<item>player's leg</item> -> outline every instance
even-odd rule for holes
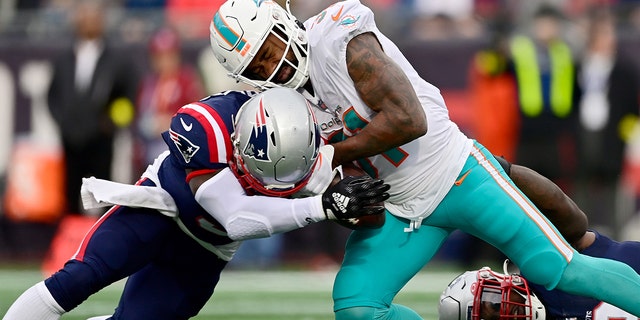
[[[618,261],[585,257],[572,249],[555,228],[506,176],[489,152],[477,144],[463,171],[469,173],[463,184],[453,187],[439,208],[445,207],[451,211],[444,215],[438,210],[425,221],[435,224],[442,223],[452,223],[457,227],[478,237],[497,247],[519,266],[524,276],[530,281],[544,286],[549,289],[557,288],[567,292],[591,297],[610,303],[636,315],[640,314],[640,307],[637,303],[637,296],[640,292],[640,276],[627,265]],[[597,286],[593,283],[595,278],[610,285]],[[596,272],[599,268],[607,272]]]
[[[161,255],[143,269],[129,277],[118,306],[114,314],[113,319],[141,320],[148,319],[160,320],[164,319],[173,320],[188,319],[197,315],[205,304],[209,300],[220,277],[220,274],[227,263],[178,230]]]
[[[400,305],[392,304],[392,300],[398,292],[433,256],[437,251],[451,231],[448,229],[424,226],[409,233],[403,231],[409,224],[408,220],[395,217],[387,212],[386,222],[381,229],[354,231],[347,241],[344,260],[336,277],[333,293],[335,315],[337,320],[346,319],[422,319],[413,311]]]
[[[16,319],[58,319],[60,315],[73,309],[90,296],[108,285],[133,273],[143,267],[161,250],[169,232],[177,227],[171,219],[153,210],[145,209],[134,209],[126,207],[114,207],[95,224],[84,239],[74,258],[67,262],[63,268],[42,282],[29,289],[15,301],[5,316],[5,320]],[[41,310],[39,314],[34,314],[34,310]]]
[[[557,228],[563,236],[572,246],[578,250],[584,249],[587,244],[585,237],[588,225],[588,219],[586,215],[555,183],[533,170],[529,168],[514,164],[510,164],[504,159],[500,157],[495,157],[502,167],[515,184]]]

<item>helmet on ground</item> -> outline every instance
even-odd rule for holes
[[[241,183],[248,189],[264,195],[285,197],[294,194],[306,185],[317,160],[321,141],[319,129],[309,102],[300,94],[291,88],[274,88],[265,91],[251,98],[240,109],[235,120],[235,131],[232,136],[232,141],[234,148],[234,157],[230,165],[240,179]]]
[[[305,84],[309,76],[308,70],[307,35],[301,23],[288,11],[272,0],[226,0],[215,14],[210,24],[210,41],[215,57],[224,67],[232,78],[246,83],[260,89],[282,86],[296,89]],[[285,44],[286,48],[283,57],[273,73],[266,79],[259,79],[255,76],[246,73],[245,71],[269,35],[273,35]],[[294,71],[286,83],[277,84],[273,81],[280,68],[287,63]],[[290,50],[293,54],[295,62],[285,58]]]
[[[475,271],[468,271],[455,278],[441,294],[438,310],[440,320],[493,320],[516,319],[545,320],[546,315],[544,306],[530,289],[526,280],[517,274],[503,274],[492,271],[488,266]]]

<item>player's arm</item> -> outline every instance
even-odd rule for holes
[[[378,205],[389,197],[386,191],[390,188],[380,180],[372,179],[366,176],[361,178],[346,178],[335,185],[331,186],[322,195],[297,199],[292,199],[262,196],[248,196],[234,174],[228,168],[205,175],[198,175],[189,181],[190,186],[194,192],[196,201],[224,227],[229,237],[234,240],[241,240],[268,237],[273,234],[285,232],[300,228],[309,224],[329,219],[334,220],[344,220],[365,215],[379,214],[384,211],[384,205]]]
[[[567,241],[575,248],[579,250],[583,249],[593,242],[593,233],[587,233],[588,219],[586,215],[570,197],[568,196],[553,182],[532,169],[522,166],[508,163],[506,160],[500,157],[496,157],[507,173],[516,185],[534,204],[556,227]]]
[[[209,170],[206,172],[199,172],[195,170],[191,169],[186,169],[189,186],[193,194],[195,195],[200,186],[205,182],[220,172],[222,169],[213,171]]]
[[[335,152],[333,160],[334,166],[378,154],[411,141],[427,133],[427,120],[417,96],[408,78],[398,65],[385,54],[377,38],[373,33],[368,32],[359,35],[350,40],[347,47],[346,56],[348,72],[354,83],[356,90],[367,106],[378,113],[367,126],[356,135],[344,141],[334,144]]]

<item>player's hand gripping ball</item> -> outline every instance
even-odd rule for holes
[[[385,212],[384,210],[379,213],[361,216],[356,218],[340,219],[333,221],[343,226],[354,230],[367,229],[374,229],[382,227],[385,222]],[[363,170],[353,165],[342,165],[343,177],[353,176],[351,177],[360,177],[368,175]],[[339,175],[336,175],[330,186],[336,185],[340,179]],[[384,202],[380,202],[372,205],[373,206],[380,206],[384,207]]]

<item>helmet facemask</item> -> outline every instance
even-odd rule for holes
[[[302,45],[298,42],[290,39],[287,34],[283,24],[275,24],[268,34],[273,36],[279,41],[283,42],[285,49],[280,61],[270,76],[266,79],[260,79],[260,76],[250,73],[245,66],[235,78],[262,90],[275,87],[286,87],[296,89],[305,84],[308,79],[308,65],[306,45]],[[292,73],[284,83],[279,83],[276,79],[282,70],[284,66],[289,66],[293,71]],[[254,56],[249,56],[250,61],[253,61]],[[291,60],[286,57],[290,56]],[[292,51],[292,55],[288,54]],[[248,67],[251,62],[246,65]]]
[[[518,275],[506,275],[494,272],[488,268],[482,268],[477,273],[477,286],[474,293],[474,300],[471,319],[495,320],[514,319],[545,320],[544,306],[531,291],[525,279]]]
[[[504,274],[492,271],[488,266],[478,270],[466,272],[453,279],[441,295],[438,308],[440,320],[487,320],[512,319],[545,320],[546,315],[544,306],[531,290],[526,280],[519,275],[519,270],[515,272],[509,271],[510,261],[506,260],[504,266]]]

